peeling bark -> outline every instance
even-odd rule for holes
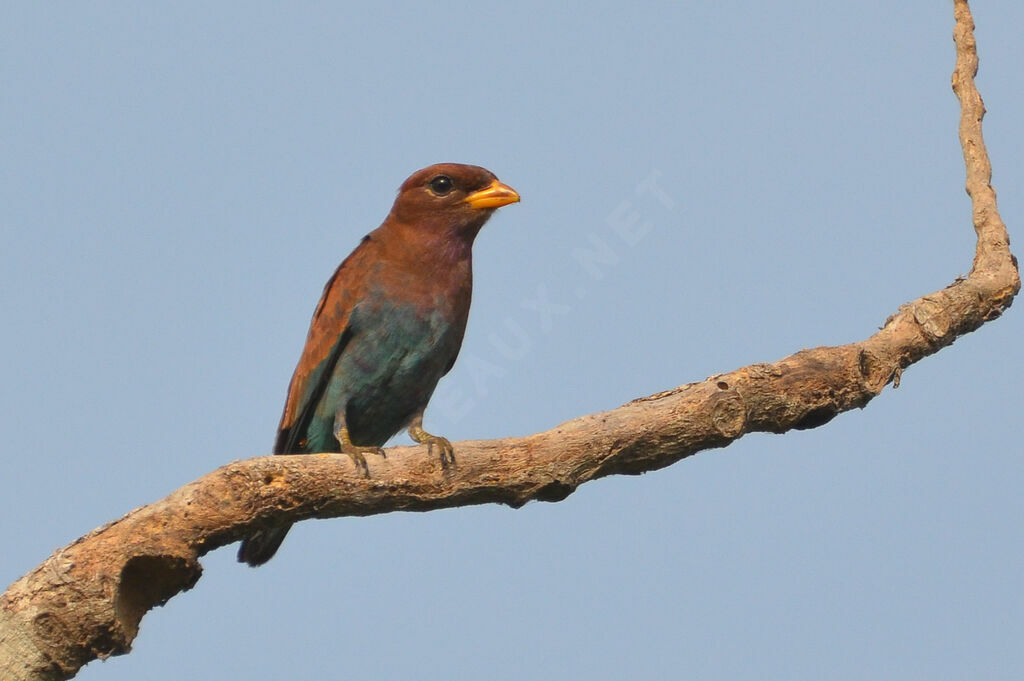
[[[263,457],[231,463],[175,491],[162,500],[136,510],[61,549],[0,596],[0,678],[14,681],[71,678],[88,661],[128,652],[144,613],[194,585],[201,575],[199,556],[249,535],[255,528],[281,522],[493,503],[519,507],[531,500],[561,501],[586,481],[614,474],[636,474],[662,468],[699,451],[725,446],[749,431],[779,433],[822,426],[843,411],[863,407],[891,381],[897,387],[902,370],[1002,314],[1020,288],[1020,279],[990,183],[991,169],[980,130],[984,107],[974,83],[977,61],[972,20],[966,0],[955,1],[957,62],[952,86],[961,103],[960,135],[978,242],[971,275],[903,306],[866,340],[841,346],[806,349],[773,363],[756,364],[636,400],[612,411],[584,416],[530,437],[457,443],[458,465],[443,470],[418,447],[393,448],[385,459],[372,458],[369,479],[343,454]]]

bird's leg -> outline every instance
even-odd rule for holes
[[[342,453],[347,454],[353,461],[356,466],[363,471],[366,477],[370,477],[368,466],[366,461],[365,454],[377,454],[385,457],[383,448],[373,446],[366,446],[356,445],[352,443],[349,432],[344,420],[343,413],[336,414],[334,432],[335,437],[339,443]]]
[[[418,443],[428,445],[428,454],[433,452],[434,447],[437,446],[440,451],[440,459],[443,468],[450,464],[455,465],[454,449],[449,440],[443,437],[433,435],[425,431],[422,427],[423,414],[419,413],[413,418],[408,427],[408,432],[411,438]]]

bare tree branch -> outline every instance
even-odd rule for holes
[[[493,502],[518,507],[531,500],[560,501],[586,481],[613,474],[635,474],[662,468],[698,451],[725,446],[748,432],[779,432],[822,426],[840,412],[864,406],[891,381],[898,386],[901,370],[1000,315],[1011,303],[1021,284],[990,182],[991,169],[980,131],[984,108],[974,82],[978,62],[967,0],[955,1],[957,63],[952,86],[961,103],[960,134],[977,243],[972,273],[944,288],[901,306],[871,338],[847,345],[803,350],[774,363],[756,364],[637,400],[609,412],[584,416],[530,437],[457,443],[458,467],[443,470],[418,447],[391,448],[386,459],[370,461],[371,478],[365,478],[347,456],[330,454],[266,457],[231,463],[179,489],[162,500],[136,510],[61,549],[0,596],[0,677],[14,681],[70,678],[89,660],[128,652],[144,613],[194,584],[202,574],[198,558],[209,551],[241,539],[257,527],[284,521],[442,508]]]

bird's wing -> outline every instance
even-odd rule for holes
[[[350,321],[353,308],[361,293],[365,262],[371,244],[368,235],[355,250],[340,264],[326,284],[313,316],[304,349],[291,381],[274,448],[274,454],[300,453],[304,451],[301,442],[318,403],[330,380],[337,362],[352,335]]]

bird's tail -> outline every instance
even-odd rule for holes
[[[275,554],[290,529],[291,524],[259,530],[254,534],[242,541],[237,557],[238,561],[246,563],[253,568],[259,566],[270,560]]]

